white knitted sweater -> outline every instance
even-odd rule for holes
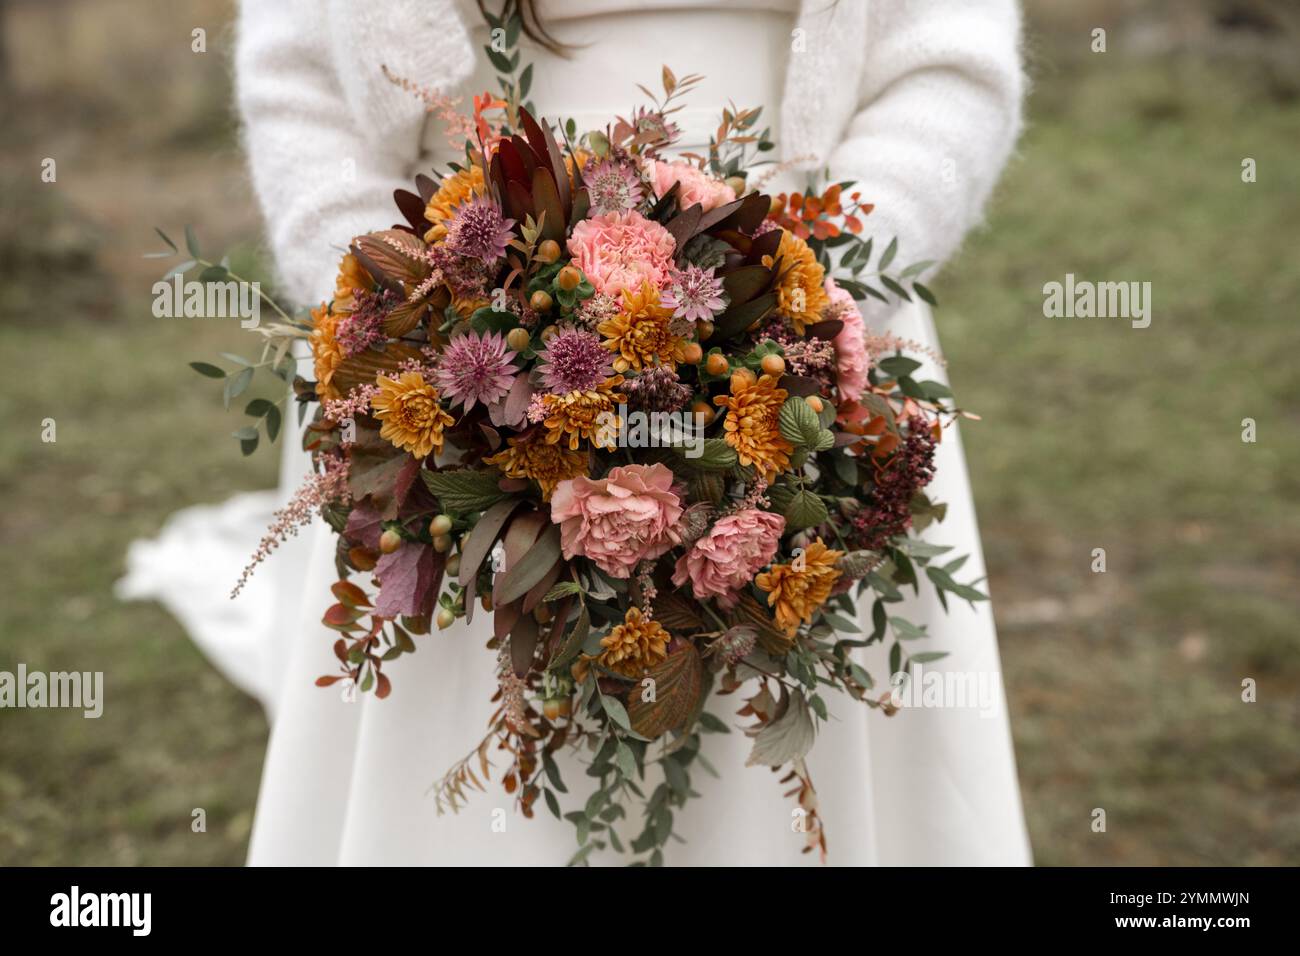
[[[898,236],[906,260],[947,259],[975,223],[1020,132],[1023,82],[1019,56],[1020,18],[1016,0],[802,0],[797,26],[803,33],[804,52],[791,54],[781,113],[780,146],[785,157],[815,155],[835,179],[855,179],[876,209],[865,222],[878,241]],[[254,185],[263,209],[280,276],[290,297],[308,305],[330,296],[338,256],[351,237],[395,222],[392,189],[409,184],[418,151],[425,110],[415,98],[385,80],[379,65],[449,93],[469,75],[477,52],[452,0],[242,0],[238,24],[237,91]]]

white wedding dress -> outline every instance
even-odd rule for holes
[[[417,639],[419,650],[388,670],[395,686],[388,700],[362,694],[354,703],[312,681],[337,669],[331,646],[337,634],[319,624],[334,579],[334,535],[321,520],[259,568],[252,587],[232,605],[225,595],[266,526],[273,503],[286,497],[308,466],[290,435],[279,494],[240,495],[225,505],[175,515],[157,540],[133,544],[123,595],[156,598],[172,609],[214,663],[265,704],[272,727],[249,856],[250,864],[561,864],[576,848],[573,826],[551,816],[539,802],[532,821],[514,813],[512,800],[493,782],[457,815],[437,816],[429,786],[482,739],[495,686],[488,615]],[[906,708],[893,717],[827,694],[832,713],[808,761],[827,832],[830,864],[1026,864],[1029,860],[1004,697],[998,687],[993,710]],[[661,62],[670,61],[678,76],[698,72],[707,77],[676,120],[683,129],[682,149],[699,148],[716,125],[720,104],[764,105],[774,130],[793,13],[789,0],[750,1],[724,10],[682,10],[671,0],[576,0],[547,22],[557,37],[584,45],[568,60],[534,49],[534,102],[546,118],[573,116],[581,129],[601,124],[644,100],[634,84],[658,88]],[[794,825],[793,804],[771,770],[743,766],[750,747],[734,715],[741,696],[713,697],[709,710],[732,726],[732,733],[704,735],[704,754],[721,779],[695,765],[691,782],[699,794],[677,817],[665,859],[672,865],[815,865]],[[946,614],[927,586],[901,612],[930,629],[924,650],[947,650],[949,657],[927,668],[998,676],[1000,668],[991,608],[952,602]],[[962,579],[984,575],[980,541],[959,434],[953,428],[940,446],[931,497],[949,504],[947,517],[923,536],[971,555]],[[938,350],[929,310],[910,306],[872,322]],[[580,757],[561,761],[570,795],[564,810],[579,809],[590,788]],[[440,133],[430,127],[417,170],[452,158]],[[889,685],[885,650],[872,647],[863,659],[882,693]],[[465,91],[497,88],[486,63]],[[624,835],[635,836],[642,824],[634,807]],[[478,19],[472,0],[464,0],[466,18]],[[596,854],[592,862],[615,862],[621,857]],[[943,370],[931,367],[926,376],[943,379]]]

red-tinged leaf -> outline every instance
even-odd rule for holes
[[[700,222],[703,216],[703,207],[697,203],[680,213],[667,223],[665,227],[674,238],[679,255],[689,240],[697,234]]]
[[[406,500],[420,472],[421,466],[421,461],[412,455],[406,457],[402,467],[395,477],[393,491],[394,497],[400,507]]]
[[[344,664],[348,664],[348,650],[346,641],[340,638],[333,644],[333,651],[336,657]]]
[[[394,190],[393,196],[396,205],[409,224],[415,228],[427,225],[424,216],[424,212],[426,201],[416,194],[400,188]],[[423,228],[418,230],[423,232]]]
[[[550,525],[533,546],[505,572],[494,590],[494,603],[507,603],[523,596],[546,575],[552,566],[560,558],[560,529],[558,525]]]
[[[780,244],[781,230],[771,230],[754,240],[750,247],[749,260],[753,262],[761,262],[764,257],[775,256]]]
[[[530,182],[535,172],[539,167],[540,159],[523,137],[516,135],[510,138],[510,142],[514,147],[519,159],[523,165],[524,180]]]
[[[548,635],[546,651],[549,659],[553,659],[561,644],[570,609],[575,599],[575,595],[569,594],[564,597],[556,604],[554,617],[551,623],[550,631]]]
[[[538,637],[538,624],[531,614],[524,614],[519,617],[511,631],[510,638],[510,651],[512,665],[515,675],[522,678],[528,673],[536,648]]]
[[[718,316],[715,322],[714,340],[721,342],[750,328],[762,320],[777,305],[777,297],[775,293],[767,293],[743,304],[730,307]]]
[[[476,576],[480,567],[489,554],[507,521],[522,502],[522,499],[508,499],[492,505],[477,521],[462,549],[461,556],[461,568],[457,582],[466,587]]]
[[[349,472],[349,488],[355,501],[369,497],[385,518],[393,518],[397,516],[398,505],[392,493],[395,482],[410,454],[394,448],[395,455],[382,457],[355,452],[352,457],[352,467]]]
[[[315,686],[320,687],[328,687],[343,679],[343,675],[336,675],[334,676],[326,676],[318,677],[315,682]]]
[[[510,522],[506,529],[503,541],[504,549],[504,566],[501,570],[508,574],[526,555],[549,522],[547,515],[539,511],[532,510],[519,513]]]
[[[589,191],[584,187],[574,191],[566,170],[558,181],[561,194],[561,202],[568,202],[569,210],[568,226],[570,230],[579,222],[589,217],[591,204]],[[575,160],[574,166],[576,182],[582,186],[582,174]],[[565,196],[566,190],[569,195]]]
[[[560,242],[564,242],[566,216],[559,197],[556,181],[548,170],[540,168],[533,173],[531,188],[535,208],[542,212],[542,237]]]
[[[522,613],[520,601],[502,605],[494,605],[493,614],[493,624],[494,636],[499,640],[505,639]]]
[[[382,534],[384,517],[369,501],[361,501],[351,509],[345,526],[344,535],[347,539],[372,551],[379,550],[379,540]]]
[[[530,179],[531,175],[522,157],[518,148],[512,140],[502,140],[499,144],[492,162],[494,171],[499,164],[501,173],[507,183],[512,182],[523,183]]]
[[[322,620],[328,626],[335,628],[346,628],[355,623],[364,612],[344,604],[338,603],[329,607],[325,613]]]
[[[343,604],[351,608],[364,607],[370,607],[371,603],[364,590],[352,582],[341,580],[334,583],[331,588],[333,595]]]
[[[423,173],[416,174],[415,181],[421,200],[427,204],[437,192],[438,186],[437,182],[430,177]]]
[[[723,278],[724,289],[732,303],[745,303],[760,295],[769,285],[771,278],[771,270],[767,267],[759,265],[749,265],[729,272]]]
[[[567,207],[570,203],[568,175],[555,138],[547,128],[537,122],[527,110],[523,108],[520,112],[520,119],[529,144],[538,157],[545,160],[558,191],[558,197],[562,206]]]
[[[527,409],[534,393],[534,388],[530,383],[527,375],[520,375],[515,379],[510,391],[505,398],[489,406],[489,415],[493,425],[506,428],[519,428],[524,422]]]
[[[390,695],[391,689],[391,680],[381,672],[377,674],[375,696],[379,699],[383,699]]]
[[[806,329],[806,337],[824,340],[833,340],[845,326],[843,320],[831,319],[813,324]]]
[[[431,591],[435,575],[435,553],[429,545],[406,542],[394,552],[381,556],[374,573],[380,582],[380,590],[375,603],[374,614],[391,619],[403,615],[415,617],[430,613],[434,597]]]
[[[550,588],[558,579],[567,564],[558,558],[551,568],[541,580],[528,591],[523,600],[523,612],[530,613],[540,603]]]
[[[893,432],[884,434],[876,445],[873,454],[876,458],[882,458],[886,457],[894,451],[901,443],[901,439]]]
[[[772,203],[768,196],[757,193],[750,193],[743,198],[710,211],[705,217],[700,226],[702,231],[714,229],[733,229],[751,235],[767,216]]]
[[[509,216],[519,222],[523,222],[530,215],[537,219],[532,198],[527,187],[518,181],[510,180],[505,183],[504,195],[506,210]]]
[[[785,390],[790,396],[805,397],[811,395],[818,395],[821,389],[821,385],[816,379],[786,374],[781,377],[778,383],[778,387]]]

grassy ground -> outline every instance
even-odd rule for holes
[[[1003,184],[988,234],[978,236],[941,284],[949,302],[939,319],[958,394],[987,419],[965,430],[999,617],[1025,801],[1040,863],[1276,863],[1300,860],[1300,769],[1293,758],[1300,726],[1300,664],[1297,659],[1300,426],[1292,318],[1300,284],[1294,253],[1300,202],[1300,172],[1286,154],[1300,132],[1300,109],[1269,97],[1261,77],[1187,60],[1089,70],[1086,62],[1042,74],[1022,155]],[[1153,283],[1154,318],[1149,329],[1132,329],[1126,321],[1044,319],[1041,286],[1068,273],[1095,280],[1144,280]],[[1256,184],[1242,183],[1239,164],[1248,155],[1264,170]],[[1108,810],[1107,833],[1093,834],[1088,813],[1097,806]],[[1241,702],[1241,680],[1258,681],[1258,703]],[[1259,442],[1243,444],[1241,420],[1256,419]],[[1090,571],[1094,547],[1106,549],[1107,573]]]
[[[1038,862],[1050,864],[1267,864],[1300,861],[1300,664],[1297,657],[1300,426],[1294,365],[1300,173],[1293,160],[1300,108],[1252,71],[1189,60],[1040,60],[1030,128],[989,220],[935,287],[945,304],[938,316],[959,396],[986,419],[966,429],[1000,627],[1026,809]],[[106,670],[108,707],[98,722],[57,711],[0,711],[0,863],[240,863],[245,850],[266,733],[259,709],[213,673],[170,617],[151,605],[118,605],[110,592],[131,538],[152,533],[171,510],[273,482],[272,456],[240,460],[227,436],[235,420],[183,362],[248,344],[229,324],[156,320],[148,312],[153,224],[202,223],[212,245],[255,234],[256,220],[227,117],[222,23],[210,22],[207,60],[189,53],[189,32],[212,8],[175,4],[172,17],[122,41],[93,90],[49,58],[17,58],[22,106],[7,105],[0,239],[0,348],[8,373],[0,398],[0,557],[0,668]],[[1153,325],[1043,319],[1041,286],[1071,271],[1082,278],[1153,282]],[[94,19],[49,23],[36,5],[19,5],[8,27],[33,50],[54,30],[83,62],[93,57]],[[59,158],[59,184],[41,187],[33,171],[46,154]],[[96,0],[101,26],[124,12],[119,0]],[[1242,157],[1258,160],[1259,183],[1240,182]],[[1241,680],[1258,681],[1258,703],[1240,702]],[[1259,442],[1242,444],[1240,421],[1257,421]],[[1090,572],[1093,548],[1106,548],[1107,573]],[[40,442],[41,421],[57,420],[57,443]],[[1107,809],[1107,833],[1091,832],[1091,811]],[[207,833],[191,832],[193,809],[207,810]],[[148,79],[163,73],[189,79],[162,85]]]

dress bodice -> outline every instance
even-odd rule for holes
[[[682,131],[676,150],[699,150],[717,128],[723,107],[732,104],[740,108],[764,107],[758,128],[779,129],[779,109],[796,10],[796,0],[716,0],[706,3],[671,0],[552,0],[537,5],[549,33],[571,48],[568,56],[557,55],[521,35],[522,63],[534,63],[530,97],[540,115],[553,122],[573,117],[579,130],[602,128],[617,116],[628,117],[635,107],[649,102],[637,84],[661,93],[661,69],[665,64],[680,78],[695,72],[705,78],[679,102],[683,107],[671,117]],[[474,0],[459,0],[459,7],[475,46],[476,70],[459,91],[467,104],[472,94],[499,90],[497,75],[482,49],[490,41],[489,29]],[[431,124],[423,139],[424,157],[438,163],[451,157],[444,135]]]

